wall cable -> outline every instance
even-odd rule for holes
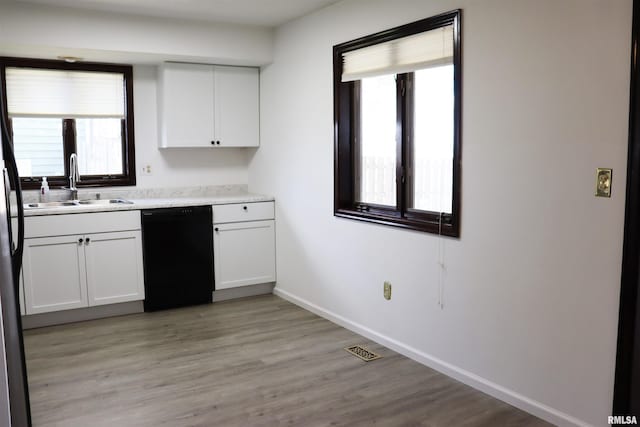
[[[440,212],[439,218],[438,241],[438,257],[437,261],[438,267],[438,305],[440,309],[444,309],[444,297],[445,289],[444,273],[446,268],[444,258],[445,249],[444,246],[444,239],[442,233],[442,228],[443,212]]]
[[[440,178],[439,182],[440,186],[439,201],[438,235],[437,266],[438,264],[438,305],[441,310],[444,310],[445,286],[445,275],[446,271],[445,256],[445,240],[442,233],[443,219],[444,214],[442,204],[443,206],[444,178],[444,168],[440,164]]]

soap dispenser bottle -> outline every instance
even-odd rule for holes
[[[40,189],[40,193],[39,198],[40,202],[48,202],[50,189],[48,184],[47,177],[43,177]]]

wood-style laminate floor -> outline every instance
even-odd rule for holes
[[[545,422],[462,384],[274,296],[269,295],[168,311],[132,315],[26,331],[25,342],[34,426],[94,427],[163,426],[349,426],[547,426]],[[363,344],[385,358],[366,363],[342,350],[350,344]]]

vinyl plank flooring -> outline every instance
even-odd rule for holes
[[[138,314],[25,331],[25,344],[33,418],[35,427],[198,427],[221,426],[423,426],[428,427],[473,426],[549,426],[545,422],[443,375],[272,295],[159,312]],[[363,344],[384,358],[367,363],[345,352],[343,348],[353,344]]]

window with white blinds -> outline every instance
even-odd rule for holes
[[[334,74],[335,177],[334,212],[336,216],[452,236],[459,236],[460,208],[461,132],[460,128],[461,104],[461,10],[456,10],[333,46]]]
[[[125,112],[125,101],[124,76],[120,73],[95,72],[9,67],[6,70],[7,103],[9,117],[41,117],[88,118],[124,118]]]

